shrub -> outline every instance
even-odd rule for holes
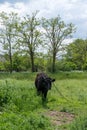
[[[57,66],[58,70],[67,71],[76,70],[77,68],[76,64],[72,62],[63,61],[59,61],[57,64]]]

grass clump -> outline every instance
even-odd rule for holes
[[[51,128],[52,128],[48,119],[47,117],[46,119],[46,117],[42,115],[37,115],[36,113],[32,114],[34,113],[25,113],[17,114],[12,112],[8,113],[4,112],[3,114],[2,112],[2,117],[0,114],[0,130],[44,130],[46,129],[51,130]]]
[[[84,114],[80,116],[78,116],[70,126],[70,130],[87,130],[87,115],[86,112],[84,116]]]

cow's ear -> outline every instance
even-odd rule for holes
[[[56,81],[54,80],[56,79],[52,79],[52,82]]]

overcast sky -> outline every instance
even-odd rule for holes
[[[73,37],[76,38],[87,38],[87,0],[10,0],[4,1],[6,0],[0,0],[0,12],[5,11],[9,13],[11,12],[9,11],[14,11],[19,13],[20,15],[29,14],[34,11],[39,10],[38,16],[41,17],[47,17],[45,18],[56,17],[58,15],[60,15],[61,19],[65,21],[65,23],[70,23],[72,22],[77,28],[77,30]]]

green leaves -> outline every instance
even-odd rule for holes
[[[10,72],[12,72],[12,56],[14,49],[13,50],[14,46],[14,45],[17,39],[15,38],[17,38],[16,35],[17,31],[15,27],[16,27],[18,20],[17,14],[12,12],[9,14],[3,12],[1,13],[0,14],[0,19],[2,20],[2,24],[3,26],[4,27],[0,28],[0,37],[2,45],[4,50],[7,50],[4,52],[8,55],[9,59],[9,63],[10,67],[9,68]]]
[[[37,49],[40,48],[43,50],[46,46],[47,51],[45,52],[50,53],[50,54],[52,58],[52,70],[55,71],[55,64],[57,55],[60,50],[63,40],[71,36],[72,36],[72,34],[75,30],[75,28],[73,24],[71,23],[67,24],[63,21],[59,15],[57,17],[48,19],[44,18],[40,19],[38,17],[38,10],[30,15],[29,14],[25,16],[21,17],[18,16],[18,14],[13,12],[9,13],[9,14],[4,12],[0,13],[0,22],[2,23],[2,27],[0,29],[0,42],[3,47],[4,53],[5,54],[7,54],[9,58],[9,68],[11,73],[13,69],[13,56],[15,52],[21,52],[22,55],[26,54],[24,53],[26,52],[29,57],[31,63],[32,73],[34,70],[35,66],[34,64],[36,56],[35,53],[41,49]],[[48,53],[47,55],[49,55]]]
[[[65,24],[65,22],[61,20],[60,16],[59,16],[55,18],[47,19],[43,18],[42,21],[42,27],[44,28],[45,32],[45,36],[48,40],[49,44],[49,49],[52,56],[53,57],[52,62],[52,71],[55,72],[55,63],[57,54],[59,51],[63,41],[65,39],[68,37],[70,37],[74,31],[74,26],[71,22],[70,24]]]
[[[68,61],[71,61],[76,64],[78,70],[79,69],[84,69],[82,68],[86,69],[87,57],[87,40],[78,39],[76,40],[69,45],[67,47],[67,55],[66,56]]]

